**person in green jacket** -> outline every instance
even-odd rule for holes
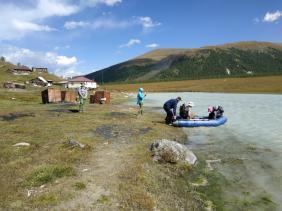
[[[79,112],[84,112],[85,103],[87,98],[88,93],[87,89],[84,84],[85,83],[81,83],[81,87],[78,89],[79,101]]]

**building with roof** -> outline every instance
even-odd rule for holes
[[[67,88],[78,88],[80,87],[82,83],[88,88],[93,89],[97,88],[97,83],[94,81],[87,78],[83,76],[77,76],[70,79],[69,79],[67,84]]]
[[[11,72],[15,75],[28,75],[32,73],[32,71],[29,67],[25,66],[17,66],[10,70],[10,72]]]
[[[48,73],[48,68],[44,67],[32,67],[32,71],[35,72],[43,72]]]
[[[30,83],[34,86],[36,86],[47,87],[52,86],[53,82],[54,81],[44,79],[44,78],[40,76],[38,77],[31,80],[30,79]]]

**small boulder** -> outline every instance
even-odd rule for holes
[[[158,140],[151,144],[150,149],[152,153],[154,161],[163,161],[172,163],[183,162],[192,165],[196,164],[197,158],[194,153],[190,150],[184,145],[177,142],[164,139],[160,140]]]
[[[25,146],[30,146],[30,144],[25,142],[22,142],[12,145],[16,147]]]
[[[75,140],[72,140],[72,139],[68,141],[68,145],[72,147],[78,147],[82,149],[86,148],[85,147],[85,145],[80,143],[81,142],[79,142]]]

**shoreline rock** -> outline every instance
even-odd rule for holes
[[[153,157],[154,160],[157,161],[175,163],[182,162],[187,163],[190,165],[195,165],[197,158],[195,154],[184,145],[177,142],[164,139],[160,140],[157,140],[151,144],[150,149],[152,153]]]

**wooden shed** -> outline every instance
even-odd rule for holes
[[[105,99],[104,103],[108,104],[109,102],[110,104],[110,92],[106,91],[96,91],[94,95],[90,95],[90,102],[91,104],[96,103],[101,104],[103,99]]]
[[[61,91],[61,97],[63,102],[75,103],[76,101],[77,93],[73,91]]]
[[[42,101],[44,104],[49,103],[63,102],[62,101],[62,95],[61,90],[57,89],[47,89],[43,91],[42,90],[41,96],[42,94]]]

